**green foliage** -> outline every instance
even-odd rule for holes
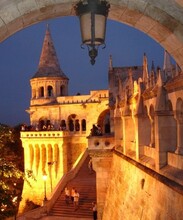
[[[23,167],[24,162],[23,161],[23,152],[21,144],[19,140],[20,140],[20,136],[19,136],[18,129],[14,129],[9,127],[5,125],[0,124],[0,219],[4,219],[10,216],[16,215],[18,205],[21,199],[21,195],[23,183],[24,176]]]

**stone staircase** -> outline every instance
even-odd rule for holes
[[[79,203],[79,207],[75,212],[74,207],[75,206],[71,203],[71,199],[69,203],[70,204],[66,204],[65,199],[65,192],[63,191],[54,205],[50,211],[50,212],[47,217],[47,219],[53,219],[50,217],[54,217],[58,219],[88,219],[92,219],[92,202],[97,200],[96,199],[96,175],[94,171],[91,174],[88,168],[89,157],[87,157],[77,175],[74,179],[69,182],[68,182],[66,187],[70,189],[70,192],[73,186],[79,193],[80,195]]]

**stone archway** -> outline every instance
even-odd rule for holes
[[[183,70],[183,15],[183,5],[182,0],[161,0],[157,1],[151,0],[146,1],[122,0],[110,0],[111,7],[109,15],[110,19],[124,23],[133,27],[143,32],[152,38],[168,51]],[[74,14],[73,5],[78,1],[74,0],[59,0],[55,1],[49,0],[45,1],[27,0],[20,1],[10,0],[0,1],[0,41],[4,40],[18,31],[36,23],[52,18],[67,16],[73,16]]]

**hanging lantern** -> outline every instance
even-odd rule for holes
[[[91,64],[94,65],[95,63],[95,59],[98,54],[98,47],[103,44],[105,48],[105,42],[106,22],[107,18],[110,6],[110,5],[107,1],[101,0],[82,0],[84,1],[79,1],[75,6],[76,15],[79,17],[80,21],[80,25],[82,40],[82,45],[86,45],[88,47],[89,55],[91,59]]]

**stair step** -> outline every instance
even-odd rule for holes
[[[79,202],[79,207],[75,212],[74,207],[74,205],[70,203],[68,206],[65,202],[65,192],[62,192],[61,194],[50,211],[49,215],[47,216],[63,217],[67,217],[75,219],[76,218],[81,219],[83,218],[88,219],[86,218],[91,219],[92,217],[92,202],[97,200],[96,199],[96,175],[93,171],[93,174],[89,173],[88,167],[89,157],[87,157],[79,171],[75,178],[73,180],[69,181],[66,187],[70,189],[71,190],[73,186],[79,193],[80,197]]]

